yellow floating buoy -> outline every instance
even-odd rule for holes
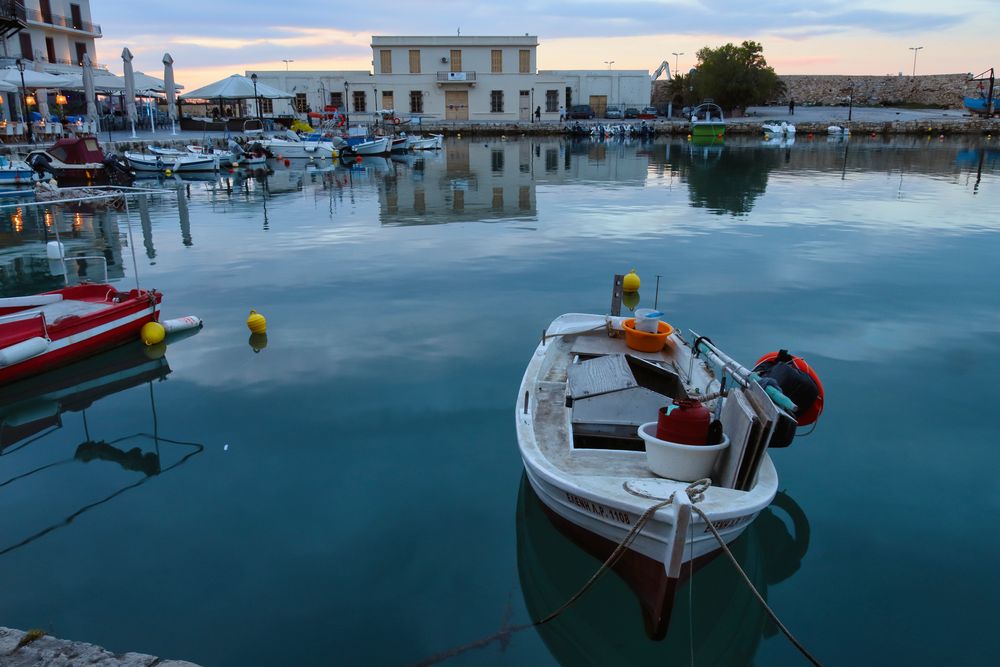
[[[267,347],[268,341],[267,335],[264,333],[252,333],[248,341],[249,346],[253,349],[254,353],[258,353],[263,349]]]
[[[165,171],[165,175],[169,177],[170,176],[172,175],[172,170],[170,169],[166,169]]]
[[[165,330],[163,326],[157,322],[148,322],[140,329],[140,337],[145,345],[150,346],[157,344],[164,340],[165,334]]]
[[[638,292],[640,285],[640,279],[633,268],[629,273],[624,276],[622,288],[625,293]]]
[[[266,331],[266,318],[252,309],[246,323],[251,332],[255,334],[264,334]]]

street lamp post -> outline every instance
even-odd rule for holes
[[[675,77],[679,75],[679,55],[685,55],[685,52],[671,52],[675,57],[675,68],[674,75]]]
[[[913,63],[913,67],[911,76],[915,77],[915,71],[917,55],[918,51],[924,48],[922,45],[917,47],[910,47],[908,48],[914,52]]]
[[[616,62],[614,60],[610,60],[608,61],[603,61],[604,63],[608,65],[608,69],[610,70],[612,65]]]
[[[286,73],[289,69],[289,63],[294,62],[295,62],[294,59],[282,59],[282,60],[286,65]]]
[[[20,74],[21,84],[21,95],[24,112],[24,116],[26,124],[29,143],[34,143],[33,135],[29,109],[28,109],[25,91],[24,73],[25,67],[23,60],[19,58],[16,61],[17,68]]]
[[[853,102],[854,85],[852,80],[850,85],[849,96],[849,110],[848,121],[852,120]]]
[[[251,73],[251,80],[254,86],[255,100],[255,104],[257,113],[258,121],[263,129],[262,111],[261,106],[260,99],[258,94],[257,85],[258,78],[256,73]]]

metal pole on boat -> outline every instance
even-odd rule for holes
[[[656,283],[653,309],[656,310],[658,302],[658,295],[661,276],[660,274],[657,274],[656,279]]]
[[[137,263],[131,220],[128,195],[123,196],[126,215],[126,220],[129,240],[129,244],[131,252],[133,267],[136,289],[140,289],[139,283]],[[140,195],[144,197],[149,195]]]

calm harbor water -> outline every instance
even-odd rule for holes
[[[781,480],[779,498],[736,543],[736,553],[777,612],[808,648],[828,664],[993,664],[1000,648],[992,613],[1000,584],[993,567],[1000,494],[987,472],[1000,466],[993,407],[999,400],[1000,147],[993,142],[853,138],[848,142],[802,138],[790,146],[743,139],[722,146],[546,140],[450,140],[442,153],[342,166],[278,162],[271,176],[231,175],[157,185],[178,190],[128,212],[111,211],[0,215],[0,291],[7,296],[54,288],[42,245],[58,225],[71,255],[104,254],[112,278],[133,285],[132,246],[141,284],[164,292],[164,316],[200,315],[206,328],[157,357],[135,344],[75,370],[60,392],[30,403],[7,392],[0,416],[0,624],[211,665],[407,665],[544,615],[571,595],[599,565],[551,527],[523,480],[512,420],[517,385],[543,326],[561,312],[607,312],[612,275],[635,267],[643,279],[641,306],[651,305],[656,274],[662,275],[658,304],[675,326],[697,329],[746,364],[781,346],[802,354],[818,370],[826,386],[827,410],[815,432],[773,455]],[[558,621],[450,659],[456,665],[691,664],[746,665],[800,664],[801,659],[769,623],[723,559],[716,559],[680,591],[668,640],[647,641],[637,603],[623,582],[611,575]],[[249,341],[245,320],[252,307],[268,317],[267,341]]]

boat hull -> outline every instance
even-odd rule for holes
[[[324,142],[301,142],[277,140],[259,142],[262,146],[279,158],[299,159],[320,158],[332,158],[338,155],[337,149],[331,144]]]
[[[5,336],[4,347],[29,338],[44,337],[48,342],[45,352],[0,368],[0,385],[12,382],[66,365],[132,340],[136,340],[143,325],[159,318],[159,293],[143,293],[93,313],[69,317],[50,323],[44,322],[38,317],[11,321],[0,324],[0,335]]]
[[[131,168],[136,171],[151,172],[161,172],[171,171],[177,173],[204,172],[216,171],[218,167],[217,159],[211,156],[201,157],[189,155],[179,156],[143,156],[126,152],[126,158]]]
[[[709,122],[698,122],[692,123],[691,130],[692,136],[701,138],[708,137],[719,137],[725,135],[725,126],[723,123]]]

